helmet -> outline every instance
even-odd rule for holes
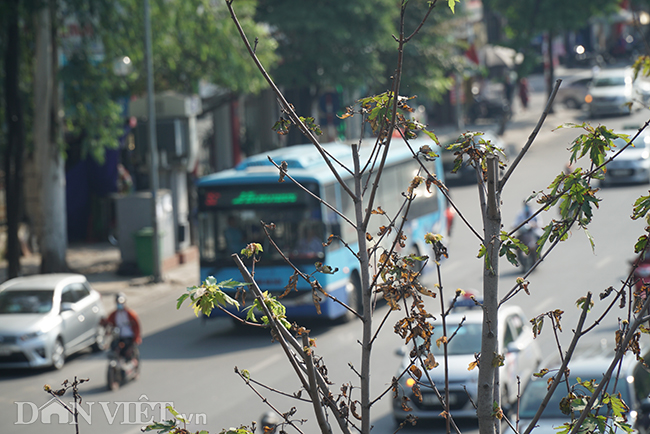
[[[126,295],[122,292],[116,293],[115,300],[117,304],[125,304],[126,302]]]
[[[263,432],[268,433],[275,433],[277,427],[281,422],[281,420],[277,414],[271,411],[264,413],[261,417],[260,423],[262,426]]]

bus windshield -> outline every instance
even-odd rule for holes
[[[200,241],[201,256],[203,262],[226,266],[233,265],[231,255],[239,252],[250,243],[260,243],[263,247],[260,264],[267,265],[284,263],[283,257],[273,246],[265,235],[260,222],[275,224],[275,229],[269,231],[274,243],[294,262],[299,263],[303,260],[312,264],[324,256],[324,227],[322,223],[320,202],[295,185],[267,185],[263,186],[234,185],[230,186],[207,187],[199,191],[199,195],[201,206],[199,211]],[[313,193],[318,194],[316,184],[308,187]]]

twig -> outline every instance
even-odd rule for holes
[[[611,377],[613,371],[626,352],[630,341],[638,328],[643,322],[644,318],[640,315],[630,327],[623,340],[619,345],[616,354],[603,378],[594,391],[589,401],[581,412],[570,433],[571,434],[575,434],[582,425],[592,407],[600,395],[605,385]],[[639,313],[641,315],[642,313],[647,311],[650,304],[650,297],[648,297]],[[587,306],[589,301],[586,302]]]
[[[579,340],[582,335],[582,328],[586,319],[587,314],[591,300],[591,293],[587,293],[586,300],[583,306],[581,314],[571,342],[561,366],[553,381],[550,386],[535,415],[532,419],[525,431],[524,434],[529,434],[536,425],[542,414],[549,402],[559,383],[561,378],[564,374]]]

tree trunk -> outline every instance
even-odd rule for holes
[[[19,17],[18,0],[13,0],[7,3],[8,20],[7,34],[7,45],[5,59],[5,72],[6,120],[8,131],[7,146],[5,152],[5,184],[7,235],[6,256],[8,263],[7,278],[17,277],[20,273],[20,257],[21,251],[18,236],[18,231],[23,212],[23,199],[22,178],[24,147],[24,125],[23,108],[19,88],[20,39],[19,34]]]
[[[487,263],[484,269],[483,306],[483,322],[481,351],[479,368],[478,389],[478,407],[477,411],[480,434],[499,434],[500,430],[499,421],[494,414],[494,402],[500,407],[500,391],[498,365],[495,361],[498,351],[498,265],[500,244],[499,233],[501,228],[500,199],[497,192],[498,176],[498,157],[489,154],[487,167],[488,177],[485,204],[483,208],[484,220],[484,242],[487,249]]]
[[[40,9],[35,13],[36,45],[34,86],[35,109],[34,114],[34,142],[39,180],[40,223],[39,240],[41,255],[41,272],[46,273],[67,271],[66,257],[67,240],[64,161],[58,138],[58,95],[54,82],[56,59],[53,48],[52,5]]]

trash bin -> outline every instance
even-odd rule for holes
[[[144,275],[153,275],[154,271],[153,244],[153,227],[145,227],[134,233],[137,266]],[[159,232],[158,253],[158,258],[161,259],[161,235]]]

